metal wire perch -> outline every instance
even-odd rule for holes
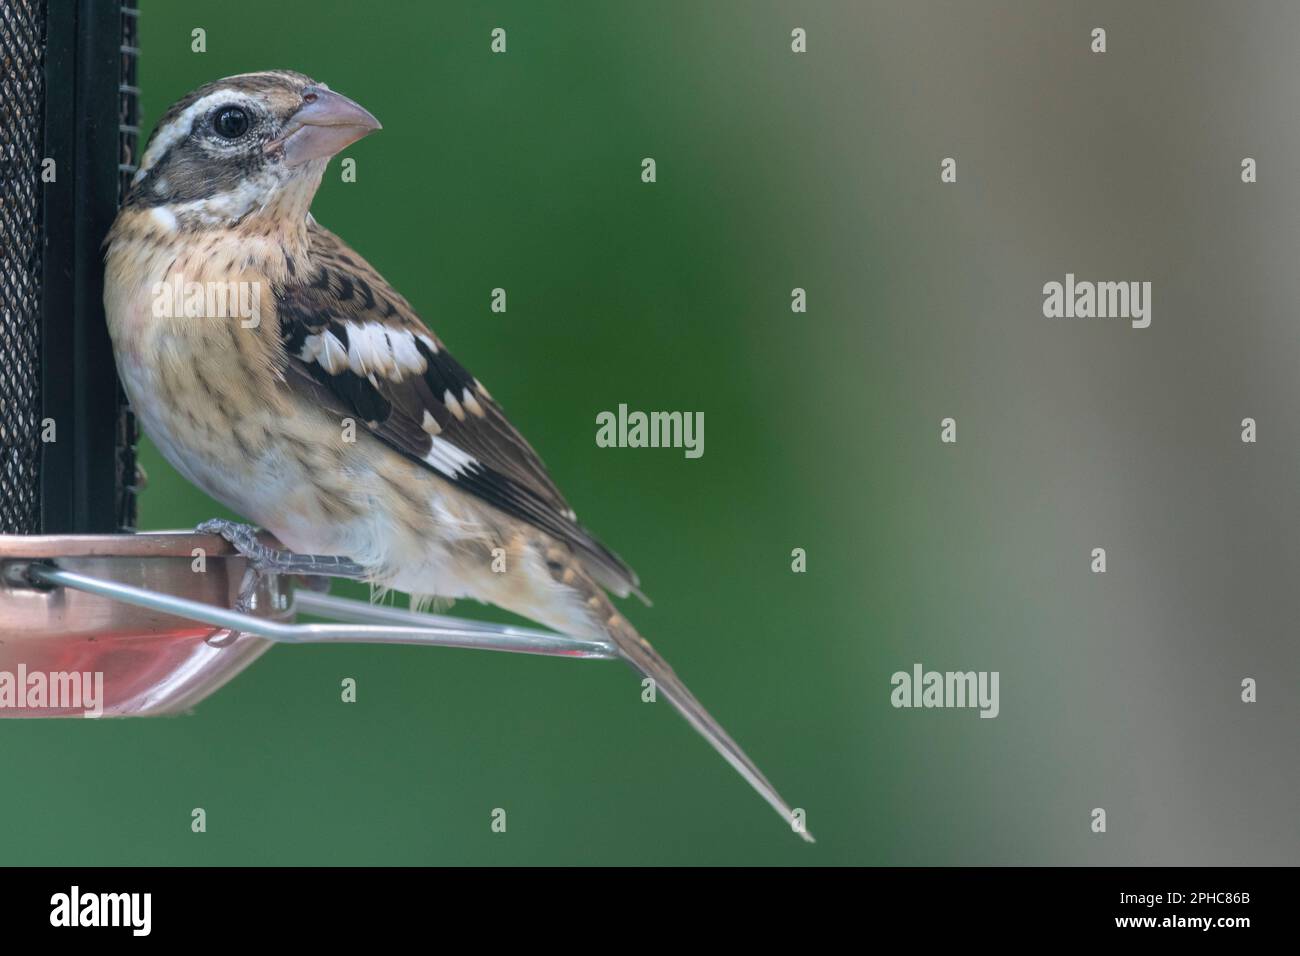
[[[258,636],[274,642],[296,644],[333,643],[406,644],[451,647],[588,659],[614,659],[618,657],[609,643],[572,637],[547,631],[402,610],[306,590],[294,590],[288,609],[291,615],[331,616],[347,623],[287,623],[219,607],[165,593],[127,585],[38,563],[27,566],[27,576],[36,583],[52,587],[69,587],[136,606],[213,625],[219,628]]]
[[[416,612],[323,594],[324,577],[269,572],[218,534],[163,532],[131,535],[0,535],[0,671],[97,672],[105,674],[105,716],[143,716],[181,712],[216,691],[274,644],[368,643],[453,647],[580,659],[616,659],[610,644],[522,626],[490,623]],[[0,716],[73,716],[76,709],[0,708]],[[248,597],[248,611],[235,608]],[[325,620],[300,622],[301,615]]]

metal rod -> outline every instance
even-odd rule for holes
[[[404,644],[466,648],[584,659],[614,659],[618,656],[611,645],[538,630],[405,612],[396,609],[370,606],[340,598],[303,591],[296,593],[293,610],[311,613],[327,613],[359,620],[385,620],[386,624],[289,623],[270,620],[166,594],[35,563],[27,568],[30,579],[48,586],[67,587],[184,618],[260,636],[275,642],[295,644],[351,643]]]
[[[405,610],[393,606],[349,599],[309,590],[294,590],[291,611],[355,623],[394,624],[422,627],[443,627],[550,639],[561,635],[545,630],[464,619],[438,614]]]

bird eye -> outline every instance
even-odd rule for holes
[[[213,118],[212,125],[215,132],[224,138],[233,140],[238,138],[246,132],[249,126],[249,116],[243,108],[229,106],[218,109]]]

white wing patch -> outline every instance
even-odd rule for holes
[[[315,362],[331,374],[336,374],[348,366],[348,351],[332,332],[327,331],[322,333],[306,336],[299,356],[305,361]]]
[[[354,373],[363,377],[373,373],[391,377],[395,360],[383,327],[372,323],[357,324],[347,323],[348,351],[349,366]]]
[[[396,372],[394,379],[400,378],[402,373],[408,372],[421,375],[426,371],[427,363],[415,345],[415,335],[405,330],[390,330],[388,334],[394,360]]]
[[[476,459],[444,438],[433,436],[431,440],[431,447],[424,460],[442,474],[452,477],[463,475],[471,468],[479,464]]]
[[[305,361],[315,362],[333,375],[347,368],[359,376],[369,378],[381,377],[400,382],[407,375],[421,375],[427,370],[427,362],[415,345],[417,335],[409,331],[377,323],[344,321],[348,342],[345,349],[340,338],[331,332],[326,331],[306,336],[298,357]],[[419,339],[432,347],[432,340],[420,334]]]

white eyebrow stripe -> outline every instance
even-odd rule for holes
[[[133,185],[141,181],[148,172],[167,152],[172,146],[189,134],[196,117],[210,109],[219,102],[225,102],[251,106],[256,104],[254,98],[247,94],[231,90],[223,90],[209,94],[189,106],[177,117],[159,129],[141,160],[140,165],[132,180]]]

